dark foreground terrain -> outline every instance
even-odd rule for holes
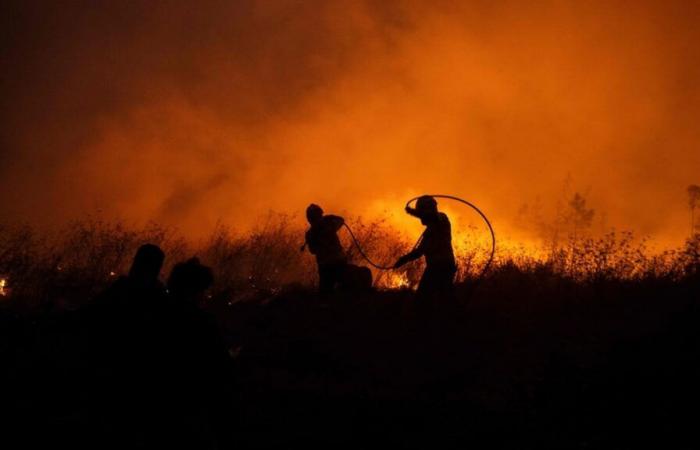
[[[451,448],[641,448],[699,448],[700,436],[696,431],[700,398],[700,314],[697,279],[576,283],[554,276],[501,268],[469,295],[469,286],[460,286],[460,302],[422,310],[413,304],[410,292],[383,292],[322,300],[305,290],[290,290],[265,299],[228,304],[215,298],[207,305],[232,351],[234,392],[229,404],[231,441],[236,448]],[[1,314],[3,408],[6,441],[18,437],[25,449],[39,445],[108,448],[120,431],[116,423],[108,436],[96,431],[89,388],[91,370],[84,355],[89,342],[89,315],[80,310],[21,315],[6,308]]]

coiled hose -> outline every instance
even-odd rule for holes
[[[490,254],[486,263],[478,275],[477,280],[479,280],[483,277],[490,267],[494,259],[496,247],[496,239],[494,230],[490,222],[484,213],[477,207],[473,204],[461,198],[449,195],[438,194],[430,195],[430,197],[437,198],[444,198],[459,202],[470,207],[478,213],[487,225],[490,232],[492,242]],[[374,263],[364,251],[350,227],[346,224],[344,224],[360,254],[371,266],[379,270],[389,270],[393,269],[393,266],[384,266]],[[421,196],[410,199],[406,203],[406,208],[410,207],[410,204],[420,198]],[[423,237],[422,233],[413,248],[415,249],[419,244]]]

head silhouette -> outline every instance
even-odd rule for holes
[[[437,217],[438,213],[437,202],[434,198],[430,196],[425,195],[418,198],[416,202],[416,211],[421,220],[422,224],[426,224],[432,221]]]
[[[313,225],[319,221],[323,216],[323,211],[321,207],[315,204],[310,204],[306,210],[306,216],[309,223]]]
[[[163,251],[156,245],[152,244],[144,244],[138,249],[129,272],[129,278],[140,283],[149,283],[157,281],[159,275],[162,267],[165,255]]]
[[[168,279],[167,284],[168,290],[173,297],[180,299],[184,299],[196,301],[213,283],[214,278],[211,268],[201,264],[199,260],[195,257],[183,262],[176,264],[173,268]]]

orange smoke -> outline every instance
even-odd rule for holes
[[[12,202],[3,208],[7,217],[51,226],[87,214],[172,224],[197,237],[208,233],[218,221],[244,230],[266,211],[299,212],[312,200],[337,213],[389,218],[409,234],[418,234],[420,226],[402,214],[406,198],[427,192],[459,195],[477,204],[491,217],[499,234],[520,241],[538,238],[526,214],[536,206],[542,217],[556,217],[557,206],[579,191],[596,212],[592,229],[628,228],[664,243],[676,243],[687,235],[686,186],[700,181],[700,130],[695,122],[700,112],[700,31],[697,27],[700,9],[685,2],[563,2],[541,3],[474,1],[455,6],[449,1],[367,1],[347,2],[205,2],[195,8],[187,2],[74,6],[35,11],[22,3],[10,8],[7,45],[2,90],[2,159],[0,185]],[[459,227],[481,226],[477,216],[442,201]]]

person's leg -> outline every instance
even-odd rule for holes
[[[319,291],[322,295],[326,295],[332,293],[334,288],[335,283],[335,279],[334,275],[333,268],[326,265],[318,265],[319,281]]]
[[[335,291],[337,287],[341,290],[345,287],[343,285],[345,274],[347,268],[345,263],[338,263],[332,265],[329,269],[329,274],[331,287],[331,291]]]
[[[449,267],[442,267],[437,272],[435,278],[435,291],[433,295],[433,299],[434,309],[433,313],[436,319],[441,323],[441,328],[454,319],[457,312],[457,306],[456,297],[454,289],[454,280],[456,269]]]
[[[434,297],[436,293],[436,276],[438,275],[433,267],[427,267],[422,276],[417,289],[415,299],[415,307],[417,318],[420,323],[426,324],[430,321],[432,314]]]
[[[416,309],[428,329],[433,325],[439,326],[439,322],[453,313],[453,309],[455,305],[454,298],[454,287],[453,283],[456,270],[454,267],[431,266],[427,267],[420,281],[416,296]]]
[[[434,268],[428,266],[423,273],[418,286],[416,293],[416,300],[423,300],[428,298],[432,296],[435,292],[437,287],[437,274]]]
[[[442,300],[449,301],[454,300],[454,279],[456,272],[456,268],[449,267],[441,270],[437,282],[438,286],[437,287],[438,294]]]

